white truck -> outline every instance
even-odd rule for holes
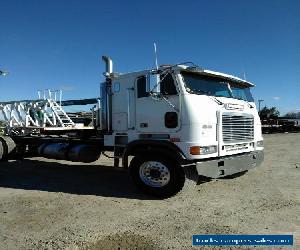
[[[0,112],[7,122],[6,135],[0,138],[0,158],[14,158],[28,155],[38,155],[48,158],[82,162],[94,162],[104,151],[112,151],[115,165],[119,167],[119,159],[123,160],[121,166],[129,169],[133,182],[145,193],[161,197],[170,197],[182,189],[187,179],[197,181],[204,178],[219,178],[244,172],[259,165],[263,160],[263,142],[260,119],[250,89],[254,85],[247,81],[230,75],[203,69],[192,63],[184,63],[173,65],[163,65],[158,68],[123,74],[113,72],[113,63],[109,57],[103,56],[106,65],[105,80],[100,87],[100,97],[94,102],[98,103],[93,110],[93,127],[77,126],[61,108],[64,104],[53,99],[52,95],[33,101],[0,102]],[[34,113],[38,111],[43,115],[37,119]]]

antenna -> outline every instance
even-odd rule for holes
[[[155,62],[156,68],[158,71],[158,64],[157,51],[157,47],[155,41],[154,44],[154,48]]]
[[[244,75],[242,76],[245,81],[246,79],[246,73],[244,65],[243,64],[242,71],[243,73],[242,74]]]
[[[243,73],[244,80],[246,80],[246,76],[245,69]]]

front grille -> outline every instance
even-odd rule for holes
[[[224,142],[233,142],[246,141],[253,140],[254,138],[254,120],[253,115],[248,114],[232,113],[223,113],[222,118],[223,143]]]

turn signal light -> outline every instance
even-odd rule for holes
[[[191,147],[190,148],[190,154],[193,155],[198,155],[202,154],[200,155],[212,154],[217,152],[217,146],[202,146],[204,147],[197,146],[193,146]]]
[[[200,155],[201,151],[201,148],[198,146],[194,146],[190,147],[190,154],[193,155]]]

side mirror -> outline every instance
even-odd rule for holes
[[[160,93],[160,92],[159,75],[157,74],[153,74],[149,73],[148,78],[148,84],[149,88],[148,92],[156,93]]]

